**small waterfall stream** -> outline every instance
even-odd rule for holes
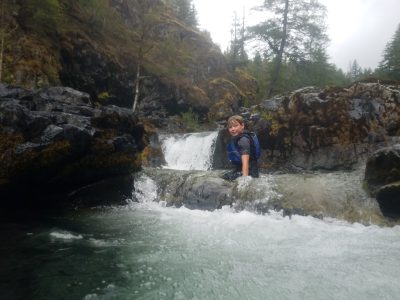
[[[200,179],[211,177],[204,191],[222,183],[218,178],[218,171],[208,169],[209,165],[197,157],[199,164],[170,162],[167,169],[147,170],[136,179],[136,201],[131,201],[126,205],[74,211],[58,216],[46,214],[39,216],[40,222],[24,218],[20,221],[5,222],[0,229],[0,299],[82,299],[86,300],[109,299],[287,299],[353,299],[358,300],[397,299],[400,293],[399,273],[400,267],[400,227],[383,227],[347,222],[332,218],[319,219],[309,216],[284,216],[280,211],[270,210],[260,215],[247,209],[238,210],[233,206],[226,206],[210,211],[166,206],[166,202],[176,191],[187,188],[179,178],[196,185]],[[324,198],[329,207],[336,191],[337,197],[349,198],[341,203],[355,201],[361,203],[367,201],[358,187],[359,173],[272,175],[249,181],[239,181],[234,188],[240,197],[245,197],[250,189],[252,196],[261,201],[265,195],[264,189],[271,193],[280,192],[288,202],[292,198],[314,199],[317,206],[322,205],[317,198]],[[207,143],[211,147],[213,137],[212,133],[201,136],[167,137],[163,141],[167,152],[179,144],[185,154],[172,154],[178,157],[191,153]],[[164,176],[167,183],[161,196],[159,178]],[[208,145],[200,151],[209,153]],[[266,202],[273,201],[276,196],[272,195]],[[172,166],[185,169],[173,171]],[[191,147],[182,146],[191,143]]]
[[[194,209],[221,209],[225,204],[239,211],[244,209],[260,213],[264,213],[273,210],[281,210],[286,214],[312,215],[318,217],[333,217],[366,224],[384,222],[383,217],[375,200],[369,197],[362,187],[362,169],[346,173],[342,172],[273,175],[263,174],[258,178],[245,177],[239,178],[233,182],[227,182],[221,178],[223,171],[211,170],[218,132],[205,132],[201,133],[178,135],[165,135],[160,138],[167,163],[164,170],[154,169],[148,169],[138,175],[135,186],[135,195],[137,200],[143,202],[144,196],[150,188],[142,183],[151,183],[152,189],[157,195],[150,201],[159,201],[172,206],[184,206]]]
[[[209,132],[180,135],[164,135],[160,137],[162,148],[167,164],[166,168],[178,170],[210,170],[212,163],[212,154],[215,147],[215,143],[218,133],[217,131],[213,132]]]

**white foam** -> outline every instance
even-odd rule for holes
[[[57,239],[68,240],[76,240],[83,239],[83,236],[78,234],[78,235],[70,233],[71,232],[65,231],[55,231],[50,233],[50,236]]]
[[[161,293],[165,293],[168,299],[173,299],[173,292],[177,289],[181,290],[186,299],[194,299],[193,294],[200,299],[210,299],[209,290],[216,291],[213,298],[236,299],[262,299],[266,297],[273,299],[292,299],[294,295],[307,299],[325,299],[332,295],[341,299],[377,299],[380,293],[369,295],[370,291],[380,291],[383,287],[389,298],[398,295],[399,239],[400,227],[386,228],[349,223],[333,219],[322,220],[308,216],[285,216],[280,212],[272,212],[262,215],[247,211],[237,212],[229,206],[213,211],[192,210],[184,207],[178,208],[161,206],[156,202],[132,203],[127,207],[120,207],[118,211],[111,210],[109,215],[102,213],[102,222],[110,222],[126,234],[121,253],[121,260],[126,266],[135,265],[134,282],[129,282],[131,290],[126,291],[133,295],[137,290],[138,298],[149,299],[158,299]],[[126,289],[117,285],[115,289],[109,292],[103,289],[102,295],[118,295]],[[226,288],[231,286],[239,288],[241,293]]]
[[[194,133],[182,135],[169,135],[159,136],[162,143],[162,148],[167,165],[164,167],[166,168],[178,170],[210,170],[212,163],[212,154],[214,150],[216,139],[218,135],[218,131],[212,132]]]
[[[253,178],[250,176],[242,176],[236,179],[238,183],[237,187],[239,191],[243,191],[247,189],[249,186]]]
[[[149,177],[145,175],[141,175],[141,176],[135,179],[135,189],[133,192],[134,196],[140,203],[151,202],[157,199],[157,186],[155,182]]]

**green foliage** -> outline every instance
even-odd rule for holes
[[[349,81],[343,71],[328,63],[325,55],[321,54],[320,56],[316,55],[314,60],[310,61],[302,61],[298,62],[294,61],[283,62],[281,68],[278,82],[275,88],[275,92],[279,94],[306,86],[312,86],[323,87],[329,85],[336,85],[340,86],[347,85]],[[257,52],[255,56],[250,62],[246,70],[255,78],[256,78],[259,84],[258,99],[264,98],[268,93],[269,84],[271,80],[271,76],[274,66],[273,61],[263,58]]]
[[[325,20],[326,10],[325,6],[316,1],[296,0],[269,0],[264,2],[260,10],[268,12],[267,16],[265,21],[248,29],[253,38],[262,42],[263,46],[262,51],[265,58],[273,62],[274,66],[272,70],[271,78],[268,95],[272,93],[281,78],[281,68],[283,64],[301,64],[310,63],[314,64],[317,60],[316,57],[319,56],[319,60],[323,59],[326,64],[326,57],[325,50],[328,38],[325,32],[326,28],[324,21]]]
[[[43,87],[44,86],[53,85],[58,83],[59,81],[58,70],[56,64],[52,64],[51,63],[47,64],[44,64],[43,69],[43,74],[46,75],[42,77],[45,78],[45,81],[39,83],[38,85]]]
[[[189,131],[194,131],[198,130],[200,126],[199,123],[199,118],[198,114],[194,113],[191,107],[188,111],[181,113],[181,115],[182,123],[186,126]]]
[[[26,26],[30,28],[34,33],[38,35],[49,34],[55,33],[62,19],[62,13],[60,4],[59,0],[26,0],[24,5],[21,8],[21,14]]]
[[[400,23],[391,41],[387,43],[386,47],[383,54],[383,58],[379,65],[378,69],[378,73],[390,79],[400,80]]]
[[[254,57],[253,60],[250,60],[248,65],[246,69],[258,82],[259,87],[258,92],[258,97],[259,99],[265,96],[267,92],[270,80],[271,80],[272,64],[267,60],[262,58],[259,52],[257,52]]]
[[[362,69],[359,65],[356,59],[353,62],[349,64],[349,70],[347,74],[348,77],[351,82],[353,82],[361,79],[363,73]]]
[[[13,1],[9,0],[4,0],[0,5],[0,81],[10,82],[11,76],[7,69],[7,66],[10,65],[12,57],[11,58],[12,48],[13,34],[18,27],[14,18],[15,13],[17,10],[16,5]]]
[[[186,25],[191,27],[196,28],[198,24],[197,17],[197,13],[193,0],[169,0],[168,2],[169,4],[173,9],[177,15],[178,18]]]
[[[327,9],[317,1],[295,0],[269,0],[264,2],[261,10],[269,12],[265,21],[247,29],[252,37],[262,42],[262,46],[249,64],[247,69],[259,82],[259,98],[272,96],[272,92],[276,94],[306,86],[312,86],[323,87],[327,85],[346,85],[349,81],[344,72],[328,62],[328,56],[325,49],[328,41],[324,19]]]
[[[326,33],[326,26],[324,22],[326,14],[326,7],[316,1],[296,0],[268,0],[261,9],[268,12],[266,20],[259,24],[248,28],[251,35],[256,39],[264,43],[263,52],[266,58],[272,59],[278,54],[282,42],[284,42],[284,56],[292,60],[298,61],[303,60],[312,60],[314,50],[319,51],[325,48],[328,41]],[[288,1],[288,6],[285,7],[286,1]]]
[[[107,91],[103,92],[102,92],[97,95],[97,100],[98,98],[99,102],[104,103],[108,101],[106,100],[109,100],[111,96],[110,95]]]
[[[346,78],[349,83],[366,79],[372,76],[373,72],[371,68],[364,69],[358,64],[357,60],[355,60],[349,64],[348,72],[346,74]]]
[[[271,112],[267,111],[263,111],[259,112],[261,118],[265,120],[271,121],[273,120],[273,116],[272,116]]]

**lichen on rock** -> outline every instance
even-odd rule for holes
[[[0,84],[0,133],[1,137],[0,146],[1,153],[0,174],[0,192],[28,192],[32,190],[53,190],[66,191],[84,186],[105,178],[121,175],[129,174],[141,168],[141,151],[145,148],[146,143],[144,127],[130,110],[113,106],[98,108],[92,105],[88,94],[64,87],[56,87],[39,90],[19,90],[16,94],[14,89]]]

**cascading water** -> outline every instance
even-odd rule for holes
[[[212,163],[211,159],[215,144],[218,132],[206,132],[204,133],[197,133],[181,135],[165,135],[160,137],[162,148],[167,164],[166,168],[178,170],[207,170],[211,168]]]
[[[14,222],[5,223],[1,228],[0,259],[0,299],[255,299],[397,299],[400,292],[399,274],[400,266],[400,227],[365,226],[358,223],[352,224],[334,219],[319,219],[303,216],[284,217],[281,213],[272,211],[262,215],[245,210],[239,211],[227,206],[213,211],[190,210],[184,207],[166,207],[164,202],[159,203],[157,173],[155,169],[153,178],[143,173],[135,183],[135,200],[125,206],[105,207],[76,211],[58,217],[42,215],[40,225],[33,220],[24,220],[24,227]],[[351,187],[357,179],[347,184],[340,182],[351,180],[347,177],[358,175],[323,174],[307,177],[293,174],[287,177],[277,176],[277,185],[284,185],[286,195],[297,197],[294,189],[300,189],[302,195],[312,193],[310,199],[332,197],[333,189],[339,189],[337,197],[360,197],[361,191],[352,192]],[[255,185],[243,180],[239,185],[244,197],[248,188],[258,189],[257,193],[272,187],[275,177],[257,179]],[[173,172],[187,172],[189,177],[212,175],[212,171],[188,171],[158,170],[171,172],[171,187],[175,187]],[[163,196],[167,198],[174,192],[170,187]],[[325,192],[311,191],[329,185]]]

